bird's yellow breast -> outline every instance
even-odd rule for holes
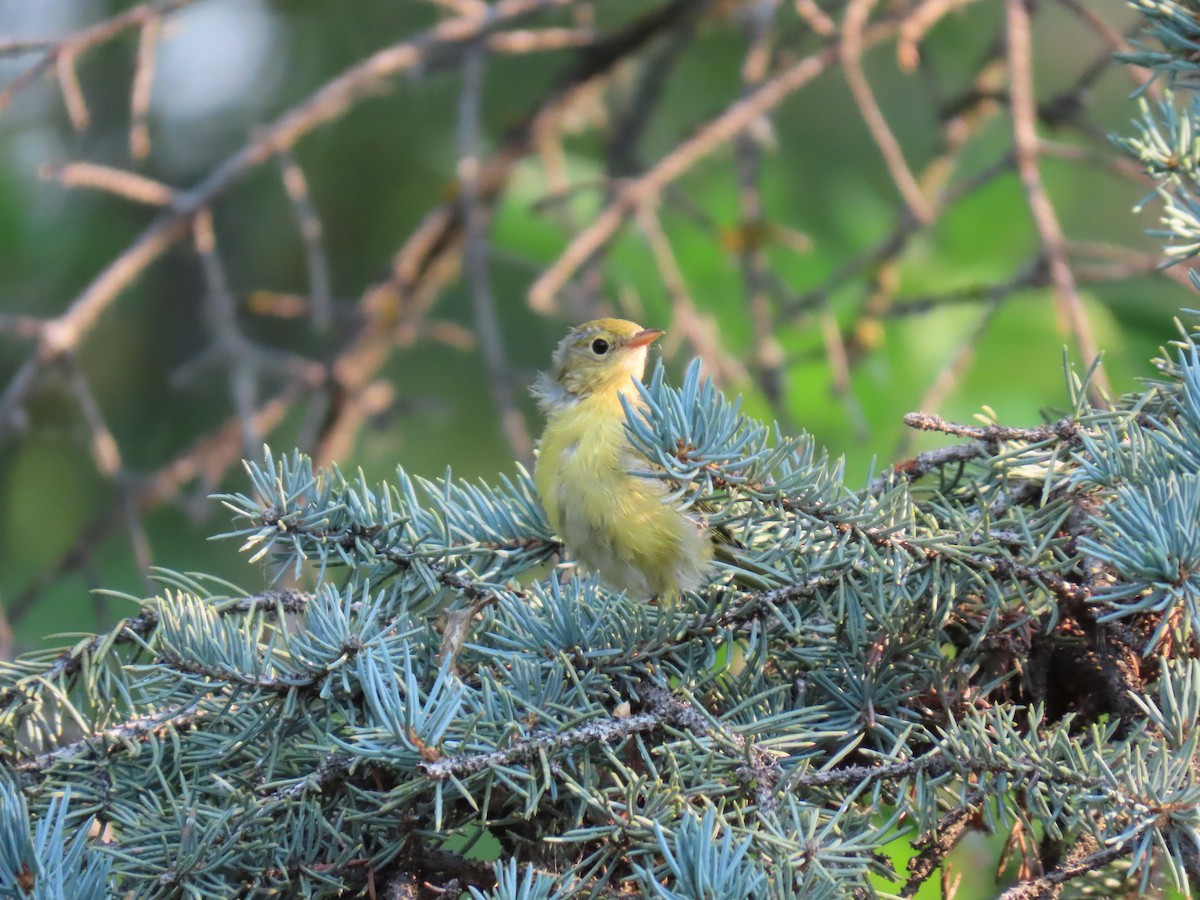
[[[625,429],[625,417],[618,390],[593,394],[552,412],[540,443],[534,481],[549,519],[568,550],[612,588],[642,597],[695,588],[702,582],[712,553],[711,541],[703,525],[664,499],[666,490],[659,480],[629,473],[649,469],[649,462],[630,446]]]

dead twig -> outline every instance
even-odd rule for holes
[[[459,192],[465,229],[465,269],[471,296],[478,341],[482,352],[489,388],[500,416],[503,433],[516,458],[527,462],[532,459],[533,443],[524,419],[515,401],[513,380],[491,284],[486,212],[478,202],[480,169],[480,122],[485,62],[485,48],[476,45],[463,61],[463,83],[459,102],[457,131]]]
[[[835,44],[811,55],[789,67],[697,130],[690,138],[679,144],[642,175],[626,183],[587,229],[574,238],[557,259],[530,288],[528,299],[532,309],[545,313],[552,309],[554,296],[581,267],[612,238],[623,223],[641,206],[654,203],[666,187],[719,147],[726,145],[732,138],[838,61],[840,54],[839,46]],[[873,46],[895,32],[895,26],[884,24],[867,29],[863,36],[863,48]]]
[[[15,41],[0,46],[0,55],[5,55],[6,48],[15,48],[23,52],[41,49],[43,54],[35,63],[12,80],[0,93],[0,113],[6,108],[15,97],[48,71],[57,67],[60,83],[73,125],[78,129],[86,126],[88,117],[74,73],[74,62],[81,54],[129,29],[141,26],[152,19],[166,16],[190,4],[196,0],[157,0],[133,7],[111,18],[79,31],[59,40]],[[65,71],[67,75],[65,81],[61,80]]]
[[[305,176],[290,150],[284,149],[277,156],[285,189],[291,203],[303,243],[309,283],[310,309],[314,326],[319,329],[326,329],[332,322],[332,290],[329,266],[323,245],[324,231],[321,220],[312,201]]]
[[[147,118],[149,110],[157,50],[162,24],[162,16],[152,15],[141,25],[135,72],[132,84],[130,107],[131,112],[130,145],[131,158],[142,161],[148,156],[150,149],[150,138]]]
[[[1040,238],[1054,288],[1060,322],[1069,329],[1084,360],[1089,363],[1098,357],[1099,351],[1068,261],[1064,236],[1054,208],[1044,188],[1038,167],[1037,106],[1033,88],[1030,13],[1024,0],[1006,0],[1006,16],[1011,104],[1015,158],[1029,209]],[[1095,370],[1094,383],[1102,394],[1109,394],[1109,386],[1102,365]],[[1094,397],[1095,403],[1104,404],[1103,396]]]
[[[846,81],[870,134],[883,156],[887,169],[914,218],[924,226],[933,220],[935,213],[916,180],[904,157],[903,151],[886,121],[861,64],[863,49],[863,32],[878,0],[849,0],[842,25],[841,60]]]
[[[457,60],[458,54],[444,52],[450,48],[462,48],[509,23],[539,10],[570,5],[576,0],[500,0],[483,13],[447,20],[412,38],[377,52],[339,75],[256,134],[191,190],[178,192],[174,205],[153,222],[127,249],[116,257],[71,303],[64,313],[44,324],[36,351],[21,365],[0,396],[0,437],[12,426],[17,407],[21,404],[41,368],[77,346],[106,308],[155,260],[192,230],[192,220],[232,184],[315,129],[341,116],[358,100],[378,90],[391,77],[424,63],[445,66]],[[183,5],[187,0],[142,6],[52,48],[44,57],[50,61],[67,47],[89,46],[134,25]],[[15,82],[0,93],[0,110],[19,86]]]

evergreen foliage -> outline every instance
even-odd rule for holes
[[[1191,0],[1129,0],[1145,20],[1144,34],[1151,41],[1138,43],[1137,51],[1120,55],[1127,62],[1146,67],[1154,76],[1146,85],[1165,83],[1164,98],[1154,103],[1144,96],[1140,99],[1142,117],[1135,136],[1116,140],[1141,163],[1158,185],[1155,194],[1163,201],[1162,228],[1151,233],[1167,239],[1166,254],[1180,261],[1200,253],[1200,147],[1193,138],[1200,120],[1200,100],[1194,93],[1200,86],[1200,68],[1194,55],[1200,32],[1197,4]],[[1188,271],[1193,284],[1200,287],[1200,277],[1192,270]]]
[[[108,894],[109,860],[105,855],[88,847],[88,834],[93,822],[87,822],[81,827],[68,825],[69,788],[59,797],[50,800],[36,826],[31,825],[25,798],[12,781],[0,780],[0,897],[28,897],[37,900],[55,900],[66,897],[76,900],[103,900]]]
[[[668,605],[612,593],[562,560],[524,470],[491,485],[415,478],[402,469],[386,484],[315,468],[301,453],[250,463],[247,493],[225,496],[245,551],[278,581],[257,593],[196,574],[162,573],[163,591],[110,631],[0,665],[0,896],[177,897],[420,895],[423,882],[504,900],[617,894],[704,898],[910,896],[936,873],[969,828],[1007,834],[1012,899],[1086,890],[1146,890],[1156,878],[1188,891],[1200,878],[1200,659],[1200,345],[1186,332],[1157,361],[1158,379],[1108,407],[1089,401],[1087,379],[1068,374],[1066,412],[1042,427],[960,426],[915,414],[909,424],[960,436],[962,444],[920,455],[859,489],[803,435],[792,439],[749,419],[691,369],[677,390],[656,369],[642,394],[651,415],[628,414],[630,439],[660,465],[676,502],[693,507],[744,544],[746,570],[725,562],[707,587]],[[1183,257],[1200,249],[1192,138],[1194,109],[1147,108],[1140,135],[1127,143],[1161,179],[1168,236]],[[1137,0],[1161,49],[1136,55],[1183,91],[1195,85],[1196,3]],[[902,837],[917,854],[897,874],[884,847]],[[767,573],[778,586],[746,591],[739,576]]]
[[[18,843],[4,848],[5,884],[36,871],[36,887],[75,879],[81,897],[100,880],[145,897],[315,896],[454,883],[478,896],[528,898],[629,891],[656,897],[838,897],[884,889],[873,873],[896,879],[882,848],[897,836],[916,841],[902,896],[928,879],[969,825],[1008,834],[1025,879],[1012,896],[1038,896],[1058,884],[1120,877],[1139,889],[1159,875],[1186,889],[1198,876],[1200,789],[1194,774],[1200,707],[1199,621],[1200,348],[1186,335],[1158,363],[1161,378],[1106,410],[1088,404],[1086,380],[1071,378],[1067,414],[1047,427],[955,426],[915,415],[911,424],[959,433],[968,443],[924,454],[863,490],[850,490],[808,437],[785,438],[747,418],[691,369],[678,390],[657,369],[643,393],[652,416],[628,415],[630,433],[686,502],[736,533],[755,572],[773,572],[780,587],[746,592],[729,562],[703,591],[665,605],[611,593],[558,556],[524,471],[493,486],[407,476],[380,485],[314,467],[299,453],[248,465],[250,491],[226,497],[246,552],[276,574],[316,585],[249,594],[202,577],[163,573],[164,591],[110,632],[3,667],[4,812]],[[26,801],[37,818],[37,837],[27,840]]]

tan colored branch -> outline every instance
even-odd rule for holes
[[[612,201],[597,217],[592,224],[575,238],[530,289],[528,300],[533,309],[544,313],[552,309],[554,296],[591,257],[610,241],[624,222],[641,206],[656,203],[663,190],[703,159],[727,143],[762,116],[838,62],[841,47],[834,44],[801,60],[767,81],[702,127],[691,137],[677,146],[642,175],[629,181],[617,191]],[[867,29],[863,38],[864,46],[873,46],[893,34],[896,29],[888,24]]]
[[[1029,11],[1023,0],[1006,0],[1007,39],[1015,158],[1028,205],[1046,257],[1055,294],[1060,322],[1068,327],[1085,362],[1089,364],[1098,357],[1099,351],[1068,260],[1065,240],[1056,212],[1043,184],[1038,166],[1037,105],[1034,93],[1032,69],[1032,42]],[[1094,384],[1104,393],[1108,393],[1108,382],[1102,367],[1097,367]]]

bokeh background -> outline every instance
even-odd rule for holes
[[[492,478],[528,458],[540,424],[526,387],[568,325],[607,312],[669,329],[661,354],[675,378],[693,355],[755,415],[807,430],[846,464],[849,485],[929,444],[905,430],[901,415],[919,408],[967,421],[986,406],[1004,423],[1033,424],[1065,404],[1064,356],[1079,365],[1093,341],[1112,392],[1130,390],[1193,297],[1181,265],[1162,271],[1152,186],[1108,136],[1135,134],[1136,93],[1158,103],[1139,71],[1112,59],[1137,36],[1137,15],[1118,0],[1044,0],[1033,5],[1031,80],[1038,106],[1036,165],[1058,224],[1089,336],[1071,329],[1015,162],[1011,56],[1002,2],[600,0],[571,2],[200,0],[133,4],[94,0],[0,0],[0,586],[0,652],[25,649],[51,632],[94,630],[133,607],[96,589],[147,595],[151,566],[212,572],[254,589],[264,578],[228,541],[207,541],[229,521],[211,493],[244,487],[239,460],[266,440],[278,452],[299,448],[376,480],[394,471]],[[624,214],[616,236],[547,292],[530,291],[592,223],[616,209]],[[905,199],[878,123],[883,122],[927,207]],[[778,101],[722,132],[719,126],[775,86]],[[806,59],[822,71],[802,84],[781,86]],[[351,89],[334,96],[328,86],[349,71]]]

